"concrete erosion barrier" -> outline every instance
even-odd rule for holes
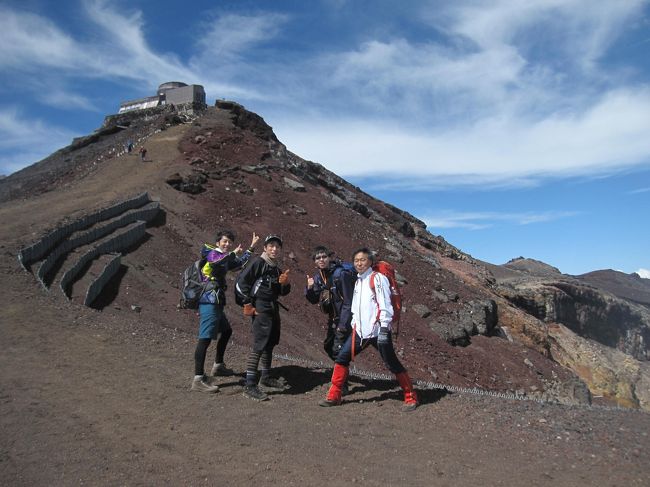
[[[126,200],[83,217],[71,223],[62,226],[56,229],[44,236],[38,241],[30,246],[22,248],[18,253],[18,259],[21,265],[27,270],[28,265],[41,259],[48,254],[64,239],[76,231],[82,230],[101,221],[112,218],[130,209],[138,208],[150,202],[149,195],[145,192],[130,199]]]
[[[97,277],[89,286],[86,293],[84,301],[84,306],[90,306],[95,299],[100,295],[104,288],[110,281],[120,268],[121,262],[121,254],[117,254],[109,261],[102,271]]]
[[[69,269],[64,274],[60,282],[60,287],[65,296],[70,299],[69,291],[70,285],[74,282],[84,266],[99,255],[117,252],[124,250],[131,246],[145,236],[146,221],[139,221],[135,226],[106,240],[81,256],[77,262]]]
[[[47,289],[48,287],[45,277],[54,266],[60,257],[79,247],[100,239],[118,229],[139,220],[149,222],[153,220],[157,215],[160,209],[160,202],[151,202],[143,206],[127,213],[121,217],[103,226],[95,228],[72,239],[64,240],[55,247],[41,264],[37,272],[37,278],[43,287]]]

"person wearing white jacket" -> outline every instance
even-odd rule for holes
[[[355,285],[352,301],[352,324],[353,332],[348,338],[336,357],[331,383],[326,399],[320,401],[320,405],[326,407],[340,405],[342,398],[342,388],[346,381],[349,373],[349,364],[355,354],[359,353],[369,345],[375,347],[379,352],[383,361],[390,371],[396,375],[397,380],[404,392],[404,411],[411,411],[417,408],[418,402],[417,395],[413,388],[412,382],[407,372],[395,354],[391,336],[391,324],[393,317],[393,308],[391,304],[390,285],[386,277],[373,269],[374,255],[368,248],[361,248],[353,253],[353,263],[358,275]],[[371,280],[374,281],[374,291],[371,285]]]

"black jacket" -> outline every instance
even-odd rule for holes
[[[268,301],[272,302],[277,301],[278,297],[287,295],[290,291],[291,285],[288,283],[284,285],[280,285],[278,281],[281,271],[278,266],[274,267],[270,265],[261,257],[257,256],[248,263],[238,277],[236,285],[236,292],[240,294],[244,304],[249,303],[254,303],[258,300]]]

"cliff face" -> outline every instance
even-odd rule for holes
[[[541,321],[561,323],[580,336],[621,351],[639,360],[648,360],[650,343],[650,312],[647,308],[619,298],[605,291],[570,280],[561,281],[540,279],[499,286],[499,293],[515,305]]]
[[[408,213],[374,198],[317,164],[288,151],[261,117],[232,102],[221,102],[186,121],[171,113],[147,114],[145,118],[114,119],[89,139],[81,139],[0,186],[9,247],[17,249],[29,245],[63,220],[70,220],[145,190],[160,204],[165,216],[147,227],[146,239],[125,253],[113,284],[93,305],[104,312],[119,315],[136,307],[142,319],[191,334],[196,330],[195,315],[177,310],[179,274],[196,256],[202,242],[211,242],[216,228],[232,228],[244,246],[252,234],[280,233],[285,241],[283,266],[291,269],[294,290],[284,301],[290,311],[283,315],[282,351],[315,360],[326,360],[321,349],[324,317],[303,298],[305,275],[314,271],[309,257],[312,247],[323,243],[347,260],[354,249],[365,244],[396,265],[404,296],[405,311],[396,350],[416,379],[577,402],[590,400],[582,379],[596,392],[605,389],[590,383],[582,364],[577,364],[576,344],[596,339],[642,357],[647,343],[647,317],[623,299],[605,297],[593,288],[559,279],[551,266],[538,265],[548,280],[543,282],[513,265],[509,269],[480,262],[427,231],[425,224]],[[612,373],[613,389],[635,391],[633,395],[599,393],[621,404],[646,408],[641,391],[647,382],[636,381],[631,388],[631,376]],[[119,151],[130,138],[147,145],[150,160],[143,163]],[[549,325],[563,322],[586,337],[551,334]],[[379,358],[370,353],[359,356],[359,366],[381,370]],[[241,322],[241,310],[229,302],[226,309],[233,322]],[[48,278],[55,285],[68,264],[65,259]],[[73,285],[72,302],[76,300],[78,285]],[[247,338],[240,323],[241,341]],[[64,154],[76,154],[67,163]]]
[[[601,275],[601,288],[586,283],[587,279],[563,275],[556,269],[541,263],[527,259],[515,259],[499,269],[493,267],[496,277],[496,291],[507,300],[544,324],[548,330],[549,352],[553,358],[578,374],[588,385],[593,394],[615,399],[619,404],[647,407],[647,397],[650,392],[648,384],[648,364],[650,341],[650,314],[648,308],[631,301],[612,295],[604,287],[622,289]]]
[[[592,340],[585,340],[561,324],[553,324],[548,327],[551,340],[551,352],[553,359],[575,371],[589,386],[591,393],[597,397],[605,397],[615,400],[617,404],[626,407],[639,407],[646,410],[650,410],[650,362],[634,360],[631,356],[613,348],[604,346]]]

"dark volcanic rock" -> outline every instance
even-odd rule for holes
[[[430,316],[431,314],[431,310],[425,305],[419,304],[417,304],[412,306],[412,310],[419,316],[422,318],[426,318]]]
[[[305,186],[301,183],[293,179],[285,177],[284,182],[287,186],[288,187],[294,191],[301,192],[306,192],[306,190]]]
[[[166,181],[170,186],[179,191],[191,194],[198,194],[206,190],[203,185],[208,179],[206,175],[202,173],[194,173],[187,176],[182,176],[177,173],[168,177]]]
[[[442,338],[452,345],[466,346],[470,344],[470,337],[476,335],[488,335],[494,330],[498,322],[496,301],[491,300],[483,301],[471,301],[461,308],[454,311],[448,315],[430,323],[430,328]]]

